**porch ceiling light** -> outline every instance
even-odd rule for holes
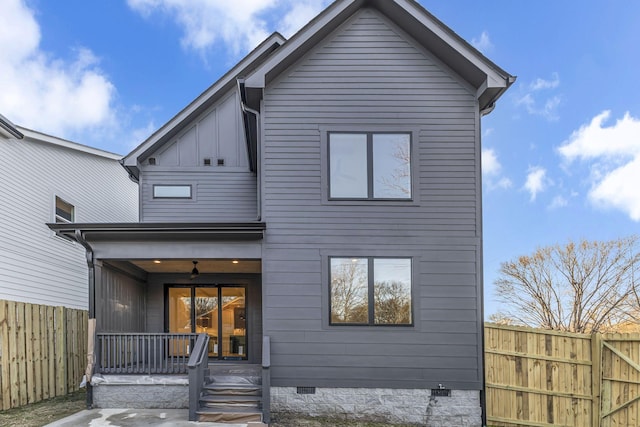
[[[191,272],[191,279],[192,279],[196,278],[199,274],[199,270],[197,268],[198,261],[197,260],[193,260],[195,261],[192,261],[194,266]]]
[[[232,262],[233,264],[237,264],[240,262],[237,260],[233,260]]]

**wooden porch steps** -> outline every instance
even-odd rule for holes
[[[231,423],[262,422],[262,402],[261,367],[257,365],[244,365],[210,364],[209,369],[210,374],[205,380],[205,384],[199,401],[198,420],[204,422]]]

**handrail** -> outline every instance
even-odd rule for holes
[[[208,334],[200,334],[198,335],[187,365],[189,374],[189,421],[197,421],[197,411],[200,397],[204,384],[205,371],[208,369],[208,350],[210,338]]]
[[[270,423],[270,358],[271,353],[270,346],[270,336],[263,336],[262,357],[262,403],[263,421],[266,425]]]

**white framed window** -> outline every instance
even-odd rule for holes
[[[75,221],[75,206],[59,197],[55,195],[55,223],[71,223]]]
[[[329,257],[329,282],[330,325],[404,326],[413,326],[412,297],[412,259],[407,257],[401,258],[373,257]]]
[[[411,132],[328,132],[329,200],[412,200]]]
[[[191,185],[153,185],[153,199],[192,199],[192,189]]]

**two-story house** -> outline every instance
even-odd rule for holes
[[[290,411],[319,415],[363,417],[437,425],[481,426],[481,395],[483,387],[482,292],[481,118],[515,80],[412,0],[337,0],[289,40],[275,33],[123,160],[123,165],[140,185],[140,221],[136,224],[96,224],[50,225],[60,234],[83,242],[93,263],[89,278],[91,316],[97,319],[95,405],[191,406],[191,418],[234,421],[254,419],[253,414]],[[164,378],[175,388],[164,402],[148,391],[167,374],[188,372],[195,374],[180,387],[179,375]],[[110,381],[114,374],[152,374],[152,385],[132,376]],[[250,387],[261,382],[262,399],[253,397]],[[198,369],[208,357],[210,376]],[[191,398],[183,390],[189,382]]]
[[[0,114],[0,236],[0,299],[28,303],[67,307],[86,310],[88,306],[87,267],[84,248],[76,242],[58,236],[47,227],[46,223],[99,222],[132,222],[138,219],[137,185],[129,179],[119,163],[121,156],[14,125]]]

